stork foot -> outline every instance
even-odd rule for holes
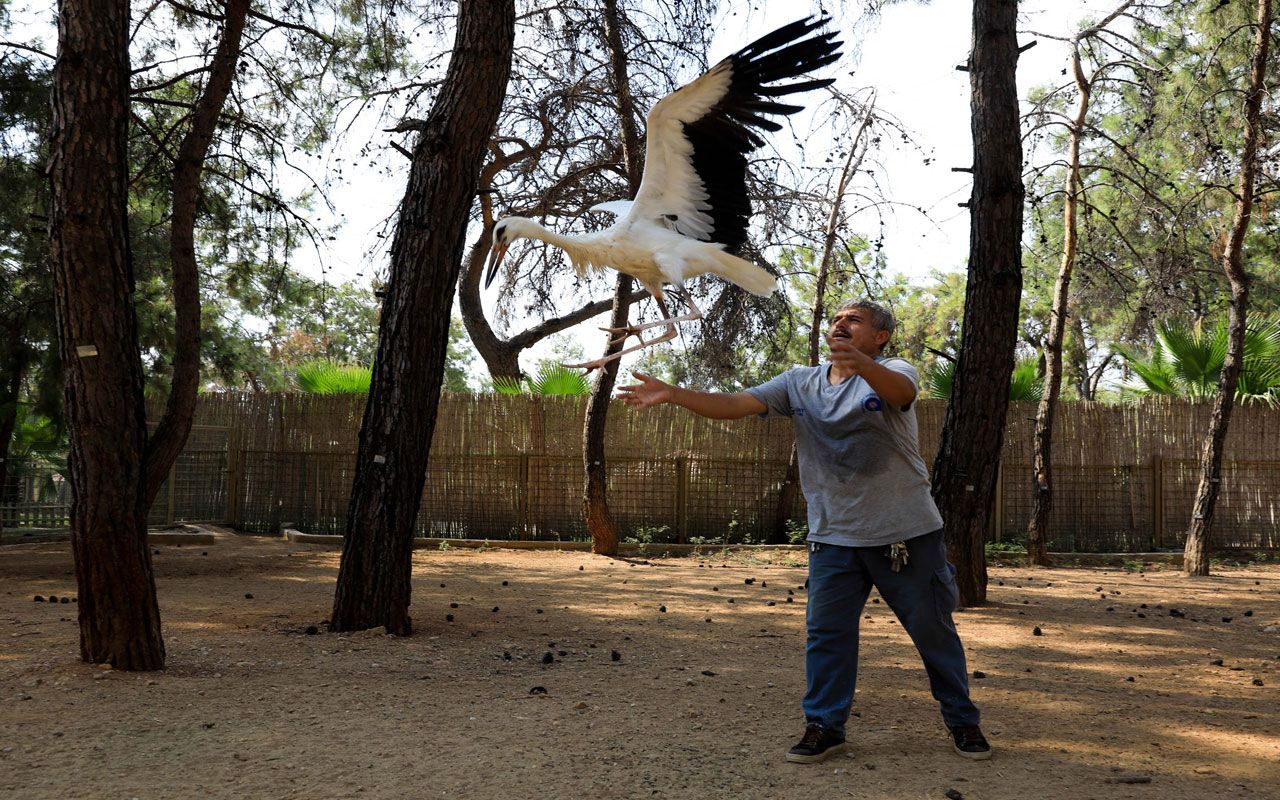
[[[631,336],[636,336],[640,338],[640,332],[646,328],[642,326],[629,325],[618,327],[599,327],[600,330],[616,335],[610,340],[610,346],[622,343]]]
[[[584,369],[588,374],[592,371],[602,367],[612,359],[602,358],[587,362],[575,364],[570,364],[562,363],[561,366],[567,369]]]

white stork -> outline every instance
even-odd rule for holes
[[[635,334],[641,343],[597,360],[572,366],[592,370],[631,352],[676,338],[675,323],[702,317],[682,283],[688,278],[710,272],[760,296],[776,290],[776,279],[765,270],[735,255],[746,241],[751,207],[747,192],[747,154],[765,143],[753,129],[776,131],[782,126],[763,115],[790,115],[802,107],[780,103],[772,98],[827,86],[833,79],[810,80],[778,85],[767,85],[807,73],[838,60],[840,54],[834,33],[811,33],[829,22],[829,17],[806,18],[782,27],[725,58],[695,80],[662,98],[647,115],[645,168],[635,200],[603,203],[593,208],[614,213],[619,218],[607,229],[579,236],[561,235],[527,218],[509,217],[496,222],[484,286],[489,287],[511,242],[521,237],[537,239],[564,249],[579,276],[608,266],[634,277],[650,291],[664,315],[661,321],[604,330],[620,335],[611,345]],[[663,284],[673,284],[688,306],[688,314],[672,318],[664,301]],[[662,334],[646,341],[639,332],[659,325],[667,328]]]

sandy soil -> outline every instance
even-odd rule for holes
[[[620,560],[569,552],[421,551],[415,555],[414,636],[402,639],[371,632],[343,636],[325,631],[338,562],[336,550],[223,533],[214,545],[158,546],[154,554],[169,661],[163,673],[123,673],[79,662],[74,604],[34,602],[34,595],[73,596],[76,588],[65,542],[0,547],[0,798],[59,798],[896,798],[1279,798],[1280,786],[1280,567],[1232,568],[1203,581],[1165,572],[993,568],[990,606],[959,613],[977,700],[997,755],[989,762],[967,762],[951,752],[914,650],[882,602],[868,604],[850,753],[813,766],[786,764],[782,757],[802,728],[803,553],[776,554],[772,564],[732,557]]]

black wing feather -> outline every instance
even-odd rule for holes
[[[751,43],[726,59],[732,63],[730,86],[723,98],[702,117],[684,125],[684,133],[692,145],[692,164],[709,196],[709,215],[713,222],[710,240],[725,245],[727,251],[736,254],[746,241],[751,208],[746,182],[748,153],[765,143],[755,130],[778,131],[782,125],[761,115],[789,115],[803,108],[766,99],[824,87],[833,83],[833,79],[809,80],[774,86],[768,84],[799,76],[838,60],[840,43],[832,33],[809,34],[829,23],[829,17],[811,17],[788,24]]]

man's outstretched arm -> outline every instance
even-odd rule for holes
[[[738,419],[767,411],[765,404],[747,392],[729,393],[696,391],[672,385],[642,373],[632,372],[633,376],[641,383],[619,387],[617,396],[630,406],[641,409],[664,403],[676,404],[705,417],[716,419]]]

